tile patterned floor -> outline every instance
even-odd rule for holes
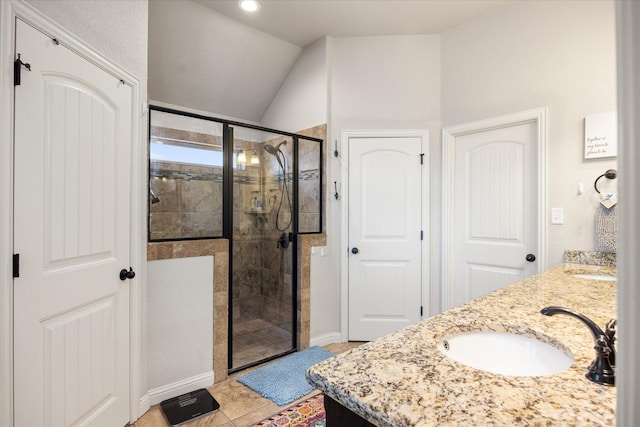
[[[233,367],[239,367],[265,359],[286,352],[292,348],[292,336],[291,332],[260,319],[255,319],[234,325],[233,352]]]
[[[213,397],[220,403],[220,409],[212,414],[183,425],[190,427],[246,427],[264,419],[317,393],[315,390],[300,399],[285,406],[279,406],[270,400],[263,397],[236,381],[237,377],[250,371],[250,369],[230,375],[225,381],[208,388]],[[155,405],[131,426],[136,427],[169,427],[159,406],[159,405]],[[347,343],[331,344],[323,347],[327,350],[337,354],[359,346],[362,342],[349,342]]]

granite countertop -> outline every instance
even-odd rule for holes
[[[489,425],[498,426],[527,425],[553,425],[610,426],[615,424],[615,388],[596,384],[585,378],[585,374],[595,355],[593,338],[588,328],[577,319],[566,315],[546,316],[540,314],[540,309],[547,306],[561,306],[585,315],[603,328],[607,321],[616,317],[616,282],[575,278],[561,265],[494,292],[312,366],[307,372],[307,380],[327,395],[372,423],[381,426]],[[443,355],[436,346],[449,333],[487,329],[503,329],[550,337],[551,345],[561,343],[573,353],[574,363],[569,369],[551,376],[526,377],[504,376],[474,369],[458,363]]]

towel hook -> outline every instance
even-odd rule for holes
[[[600,192],[597,186],[598,181],[603,177],[605,177],[608,179],[615,179],[617,176],[617,171],[614,169],[610,169],[605,172],[605,173],[601,175],[595,180],[594,184],[594,188],[597,193],[600,194]]]

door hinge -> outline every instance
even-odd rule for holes
[[[420,240],[422,241],[424,238],[424,233],[422,229],[420,232]]]
[[[420,156],[420,163],[421,165],[424,164],[424,153],[421,153]]]
[[[420,309],[420,316],[423,316],[423,306],[421,306]]]
[[[22,67],[23,67],[29,71],[31,71],[31,67],[29,63],[25,63],[20,59],[21,54],[17,53],[18,58],[14,61],[14,86],[17,86],[21,84],[21,71]]]
[[[14,254],[13,257],[13,278],[18,278],[19,276],[19,270],[20,264],[19,259],[20,261],[20,255],[18,254]]]

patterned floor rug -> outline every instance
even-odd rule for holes
[[[284,410],[250,427],[326,427],[324,404],[324,395],[320,393],[298,404]]]

